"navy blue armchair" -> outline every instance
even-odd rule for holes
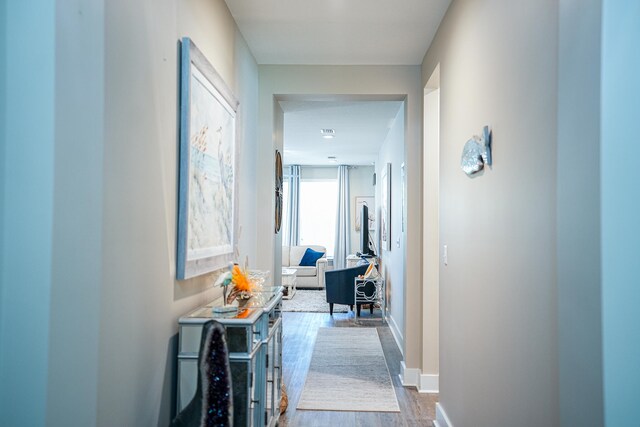
[[[333,308],[334,304],[340,304],[349,305],[352,310],[354,303],[355,278],[360,275],[364,275],[368,267],[368,264],[358,266],[349,268],[325,271],[326,301],[329,303],[330,315],[333,315]],[[361,303],[357,305],[358,314],[359,316]],[[370,294],[372,290],[365,289],[365,293]],[[373,312],[373,306],[370,304],[370,311]],[[375,290],[374,285],[370,285]]]

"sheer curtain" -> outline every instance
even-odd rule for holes
[[[346,268],[346,258],[350,250],[349,197],[349,166],[343,165],[338,166],[338,196],[335,239],[334,260],[334,269]]]
[[[293,246],[297,246],[299,243],[299,219],[300,197],[299,199],[300,191],[300,165],[290,165],[289,184],[289,195],[288,202],[287,225],[287,238],[286,245]]]

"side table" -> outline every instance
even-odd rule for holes
[[[361,259],[360,257],[354,254],[351,254],[347,256],[346,261],[346,267],[349,268],[357,266],[360,263]]]
[[[356,306],[359,304],[379,304],[381,309],[381,318],[383,322],[386,322],[386,301],[385,280],[381,277],[374,279],[366,279],[357,277],[353,280],[355,281],[354,292],[354,302]]]
[[[297,269],[282,268],[282,285],[284,289],[283,299],[292,299],[296,292],[297,288],[296,289],[297,279]]]
[[[377,259],[376,257],[364,257],[353,254],[351,254],[346,257],[346,267],[348,268],[355,267],[364,263],[368,262],[372,262],[372,261],[378,264]]]

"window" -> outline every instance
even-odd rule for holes
[[[333,180],[301,180],[300,189],[299,235],[300,235],[300,245],[320,245],[326,247],[328,256],[332,257],[334,253],[335,237],[335,229],[337,206],[337,182],[334,178]]]

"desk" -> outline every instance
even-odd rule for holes
[[[354,301],[356,305],[361,304],[379,304],[382,312],[381,316],[383,323],[386,322],[386,299],[385,282],[384,278],[380,277],[376,279],[365,279],[356,277],[354,280],[355,281],[354,292]]]

